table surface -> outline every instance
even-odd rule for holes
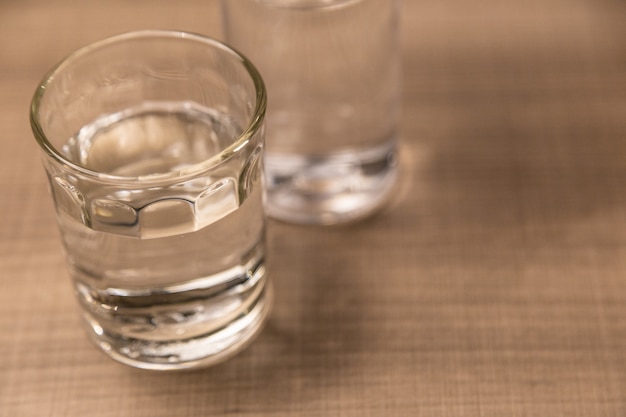
[[[626,3],[614,0],[444,1],[404,1],[401,29],[404,67],[403,168],[398,194],[377,216],[352,226],[322,228],[270,223],[271,274],[276,288],[275,306],[265,331],[249,349],[222,365],[200,371],[166,374],[132,369],[111,361],[90,344],[79,325],[78,310],[67,275],[50,197],[28,121],[29,99],[39,79],[55,62],[80,45],[120,32],[145,28],[177,28],[221,37],[219,6],[216,0],[164,1],[3,0],[0,4],[0,175],[0,359],[0,416],[564,416],[626,416],[626,24]]]

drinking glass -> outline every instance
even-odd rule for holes
[[[265,220],[263,208],[262,165],[266,95],[262,79],[249,60],[220,42],[194,34],[174,31],[141,31],[118,35],[85,47],[70,55],[47,74],[35,92],[31,108],[31,126],[38,144],[41,148],[69,268],[88,334],[103,351],[120,362],[140,368],[159,370],[181,369],[212,365],[234,355],[250,343],[262,327],[271,304],[271,288],[265,269]]]
[[[268,99],[266,170],[268,195],[267,208],[269,216],[290,222],[314,224],[336,224],[360,219],[378,210],[392,195],[398,174],[398,143],[399,89],[398,2],[394,0],[222,0],[226,40],[249,57],[259,69],[267,85]]]

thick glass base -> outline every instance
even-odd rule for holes
[[[96,345],[113,359],[130,366],[143,369],[165,371],[192,369],[211,366],[224,361],[240,352],[250,344],[261,331],[272,304],[272,288],[270,284],[266,284],[251,304],[239,312],[237,317],[215,330],[213,322],[206,326],[213,326],[211,331],[188,338],[181,337],[170,340],[153,340],[124,335],[104,328],[91,314],[85,311],[84,318],[89,336]]]
[[[267,211],[269,216],[279,220],[293,223],[330,225],[351,222],[367,217],[379,209],[391,197],[398,174],[397,151],[396,141],[390,141],[384,145],[369,149],[318,156],[268,153],[266,157],[267,201]]]

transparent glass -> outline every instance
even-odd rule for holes
[[[262,165],[266,95],[261,76],[246,58],[217,41],[193,34],[173,31],[142,31],[119,35],[85,47],[73,53],[48,73],[35,92],[31,108],[31,126],[41,149],[69,267],[88,333],[98,347],[116,360],[135,367],[159,370],[181,369],[212,365],[233,355],[249,344],[261,329],[271,304],[271,289],[265,269],[265,220],[263,208]]]
[[[383,205],[393,192],[398,173],[397,129],[400,103],[399,90],[398,2],[394,0],[222,0],[226,40],[249,57],[260,70],[268,89],[267,148],[265,169],[267,180],[269,216],[290,222],[316,224],[332,224],[357,220],[371,214]]]

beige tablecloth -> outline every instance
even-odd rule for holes
[[[66,272],[51,201],[28,122],[28,105],[37,82],[50,67],[73,49],[111,34],[142,28],[177,28],[220,37],[218,1],[77,1],[5,0],[0,3],[0,229],[0,417],[35,416],[247,416],[455,416],[626,417],[626,3],[617,0],[443,1],[404,1],[402,24],[404,81],[403,172],[397,197],[379,215],[356,225],[332,228],[299,227],[272,222],[269,227],[273,278],[276,288],[275,306],[267,327],[254,345],[231,361],[210,369],[188,373],[160,374],[132,369],[111,361],[90,344],[79,325],[78,310]]]

